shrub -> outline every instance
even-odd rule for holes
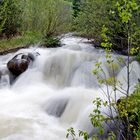
[[[0,33],[1,37],[5,37],[9,38],[16,35],[18,32],[19,34],[19,29],[21,25],[21,10],[19,5],[20,5],[19,1],[15,0],[3,0],[0,4]]]
[[[58,37],[50,36],[44,36],[42,40],[41,45],[49,48],[56,47],[60,46],[60,39]]]

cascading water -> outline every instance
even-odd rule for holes
[[[89,115],[93,109],[92,100],[98,97],[104,100],[106,99],[106,95],[102,93],[100,88],[99,88],[97,79],[92,73],[92,71],[95,67],[96,62],[101,61],[103,62],[103,68],[106,74],[106,78],[112,76],[112,75],[108,66],[105,62],[105,53],[103,50],[94,48],[88,41],[87,39],[67,35],[61,40],[63,45],[63,46],[59,48],[51,48],[45,49],[37,47],[32,47],[28,49],[24,49],[20,50],[14,54],[9,54],[5,56],[0,56],[0,61],[1,67],[5,67],[1,70],[0,77],[0,140],[65,140],[66,134],[66,130],[71,126],[75,127],[76,130],[80,129],[88,131],[90,133],[92,133],[92,127],[90,122]],[[12,57],[21,52],[37,52],[40,54],[32,65],[14,81],[14,82],[10,87],[10,81],[6,72],[6,64]],[[133,90],[134,85],[138,82],[138,78],[140,78],[140,65],[135,61],[130,64],[133,69],[131,76],[132,77],[131,82],[131,89]],[[126,84],[126,68],[123,64],[119,64],[119,65],[115,72],[116,76],[125,87]],[[107,109],[104,107],[100,110],[104,113],[109,113]],[[116,63],[118,55],[113,55],[113,59],[114,57]],[[117,96],[117,100],[121,96],[120,92]],[[102,77],[105,76],[101,74]]]

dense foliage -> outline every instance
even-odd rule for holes
[[[135,138],[140,139],[140,82],[136,87],[135,91],[127,98],[127,101],[125,97],[123,97],[119,100],[118,104],[118,108],[120,116],[124,122],[127,122],[126,119],[127,116],[129,119],[129,123],[131,124],[129,124],[131,127],[130,126],[131,130],[130,128],[131,132],[129,133],[132,133],[133,137],[137,137]],[[126,107],[126,102],[127,104],[127,110]]]
[[[111,1],[107,0],[106,1],[102,0],[85,0],[81,2],[80,12],[75,20],[75,24],[76,28],[79,33],[80,34],[85,36],[89,38],[94,38],[94,43],[98,45],[101,45],[102,39],[101,35],[102,31],[102,27],[104,26],[108,28],[108,32],[107,34],[112,44],[113,49],[120,51],[127,51],[128,41],[129,35],[131,35],[132,45],[136,50],[138,52],[140,41],[139,37],[140,35],[140,5],[140,1],[136,0],[127,0],[119,1],[115,0]],[[125,24],[124,25],[124,21],[128,20],[129,18],[129,21]],[[122,12],[120,15],[120,11]],[[128,36],[128,32],[129,30],[129,34]]]
[[[77,30],[80,34],[88,37],[89,38],[94,38],[96,41],[97,44],[100,40],[101,41],[100,35],[101,33],[102,26],[108,22],[107,19],[107,8],[108,4],[107,4],[108,2],[107,1],[99,0],[86,0],[82,2],[81,3],[81,9],[80,7],[81,11],[80,10],[79,14],[77,18],[75,18],[75,25]]]
[[[13,36],[17,34],[17,32],[18,34],[21,26],[21,17],[20,19],[21,15],[22,11],[21,11],[18,0],[2,0],[0,3],[0,37],[4,36],[5,37],[10,38],[8,37]]]
[[[70,20],[71,13],[70,12],[70,3],[62,0],[41,0],[26,0],[28,1],[24,2],[24,8],[25,6],[23,13],[23,30],[29,30],[38,31],[49,34],[60,34],[64,32],[68,29]]]
[[[39,32],[45,37],[57,35],[70,31],[71,26],[73,30],[78,32],[78,34],[94,39],[94,43],[101,46],[101,43],[103,39],[101,35],[103,26],[108,29],[107,35],[110,39],[113,49],[127,54],[128,39],[131,34],[132,50],[133,54],[138,53],[139,49],[140,39],[139,40],[140,32],[140,0],[127,0],[119,1],[115,0],[111,1],[107,0],[64,0],[33,0],[0,0],[0,37],[5,38],[13,37],[13,36],[21,34],[27,31],[34,32]],[[126,19],[130,18],[129,23],[125,24],[121,21],[128,20]],[[121,16],[119,11],[123,11]],[[122,16],[126,18],[122,19]],[[129,29],[129,35],[127,34]],[[73,23],[72,20],[72,15],[73,17]]]
[[[73,0],[73,17],[77,17],[80,11],[80,4],[81,0]]]
[[[25,0],[27,1],[21,0],[3,0],[1,1],[0,2],[0,34],[1,38],[10,38],[16,35],[22,35],[27,32],[38,32],[38,34],[42,33],[43,38],[58,35],[68,31],[70,27],[71,17],[71,2],[66,1],[62,0],[40,0]]]

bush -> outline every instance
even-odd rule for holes
[[[112,47],[114,50],[123,51],[123,53],[127,54],[127,48],[129,45],[131,40],[131,45],[133,48],[137,48],[139,46],[140,42],[139,35],[140,37],[140,20],[139,16],[140,14],[139,9],[140,1],[136,0],[123,0],[113,1],[105,0],[107,1],[101,0],[86,0],[82,2],[81,3],[80,11],[74,22],[75,28],[80,34],[85,36],[89,38],[94,38],[95,42],[94,43],[101,46],[102,39],[101,35],[103,26],[107,27],[109,29],[107,34],[112,44]],[[131,38],[128,37],[132,36],[131,37]]]
[[[18,32],[19,34],[19,29],[21,25],[21,10],[19,4],[20,3],[16,0],[3,0],[0,4],[0,36],[3,37],[9,38],[16,35]]]
[[[133,137],[137,137],[139,140],[140,136],[140,82],[136,87],[136,89],[128,98],[124,97],[119,100],[118,103],[118,108],[119,114],[121,118],[124,123],[125,128],[126,130],[128,126],[129,127],[131,128],[131,132],[129,133],[132,133]],[[129,124],[125,124],[125,123],[128,116],[129,122]]]
[[[41,43],[41,46],[44,46],[50,48],[56,47],[60,46],[60,39],[58,37],[50,36],[44,36]]]

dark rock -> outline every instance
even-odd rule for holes
[[[14,59],[10,60],[7,64],[7,66],[10,72],[15,75],[17,76],[24,72],[25,70],[26,72],[26,68],[27,69],[29,65],[29,61],[28,61],[25,59]]]
[[[16,76],[18,76],[22,73],[26,71],[28,67],[35,59],[35,55],[31,53],[23,54],[25,53],[22,53],[18,54],[11,59],[7,64],[7,67],[12,74]]]
[[[30,53],[26,54],[28,55],[23,54],[21,57],[21,59],[24,59],[30,62],[35,60],[35,58],[34,54]]]

